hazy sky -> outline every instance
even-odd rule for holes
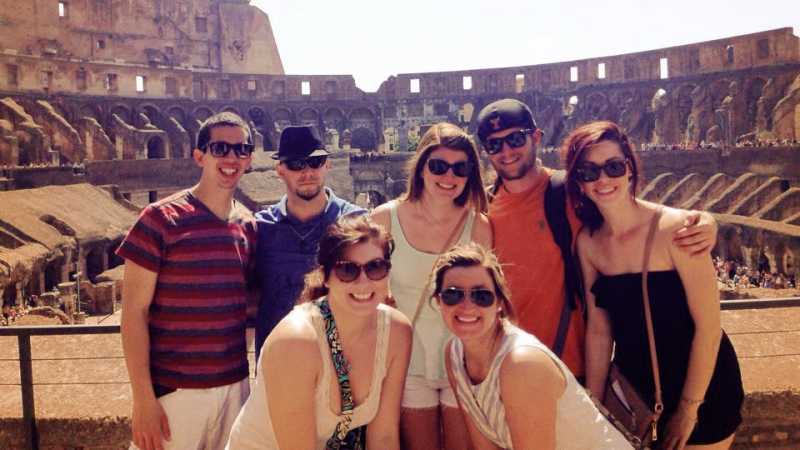
[[[585,1],[495,0],[253,0],[250,2],[268,12],[286,74],[352,74],[360,89],[371,92],[376,91],[382,81],[395,74],[528,65],[641,51],[785,27],[794,27],[795,35],[800,35],[800,0],[661,0]]]

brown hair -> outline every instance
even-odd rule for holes
[[[567,173],[566,184],[567,191],[578,218],[593,232],[600,228],[604,220],[596,204],[581,192],[580,183],[577,172],[587,153],[593,147],[602,142],[612,142],[617,143],[628,162],[631,173],[630,178],[630,192],[632,196],[636,195],[640,178],[640,164],[637,157],[633,151],[633,146],[623,129],[614,122],[606,121],[594,121],[581,126],[576,129],[566,138],[561,147],[561,151]]]
[[[328,294],[328,289],[325,284],[329,278],[335,264],[341,260],[345,252],[354,245],[367,242],[372,242],[382,249],[384,258],[389,260],[394,249],[394,241],[388,232],[381,226],[376,223],[366,214],[350,215],[341,217],[327,228],[320,240],[317,256],[317,267],[305,276],[305,285],[297,303],[312,301]]]
[[[499,302],[501,310],[500,317],[514,321],[516,316],[510,300],[510,291],[508,287],[500,264],[495,254],[490,250],[474,242],[458,245],[440,256],[433,270],[433,282],[434,288],[433,295],[436,299],[443,288],[443,279],[448,270],[457,267],[472,267],[477,266],[485,268],[493,282],[495,294]]]
[[[463,130],[457,126],[446,122],[442,122],[432,125],[419,141],[415,154],[410,160],[407,167],[408,177],[407,188],[401,199],[405,201],[416,201],[420,199],[424,190],[424,182],[422,173],[432,152],[441,147],[461,151],[467,155],[467,159],[471,166],[470,172],[467,178],[467,182],[462,193],[454,199],[454,203],[459,206],[464,206],[469,200],[477,212],[484,213],[488,212],[488,203],[480,170],[480,163],[475,145],[471,137]]]

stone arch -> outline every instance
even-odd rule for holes
[[[675,99],[678,116],[678,120],[680,136],[684,137],[688,126],[688,120],[692,110],[693,104],[691,93],[696,87],[696,85],[690,83],[679,86],[675,92]]]
[[[231,112],[237,114],[239,117],[244,118],[242,114],[237,108],[232,105],[226,105],[221,108],[218,112]]]
[[[364,128],[372,130],[372,136],[375,137],[375,116],[373,112],[366,108],[362,107],[358,107],[351,111],[349,118],[350,126],[351,130],[355,130],[359,128]],[[377,140],[375,146],[374,148],[377,148]]]
[[[303,109],[302,109],[298,115],[300,124],[307,126],[319,127],[319,112],[313,108],[308,107]]]
[[[154,136],[147,140],[146,147],[147,159],[162,159],[166,158],[166,145],[163,139],[159,136]]]
[[[594,92],[587,96],[586,101],[586,109],[588,112],[590,120],[609,120],[614,119],[608,115],[610,104],[608,97],[604,94],[599,92]]]
[[[214,114],[210,108],[203,106],[195,108],[191,115],[198,121],[203,122]]]
[[[747,80],[744,91],[745,97],[745,105],[746,105],[744,122],[747,132],[755,131],[758,108],[758,102],[763,93],[764,86],[766,85],[767,81],[759,76],[751,79]]]
[[[167,111],[167,116],[174,118],[178,122],[185,128],[186,117],[187,117],[185,110],[179,106],[171,106]]]
[[[45,292],[50,291],[57,287],[57,286],[62,280],[62,273],[61,266],[63,262],[61,258],[47,262],[44,272],[45,278]]]
[[[111,110],[111,116],[115,115],[128,124],[132,124],[132,116],[131,109],[126,105],[119,104],[114,106]]]
[[[277,108],[273,113],[274,120],[277,127],[281,131],[288,126],[292,125],[293,121],[293,115],[292,111],[287,108]]]
[[[89,252],[86,257],[86,269],[87,273],[86,275],[91,282],[95,283],[95,278],[105,270],[104,258],[106,257],[106,253],[101,245],[95,245]]]
[[[259,107],[251,107],[248,112],[248,117],[255,127],[255,129],[263,136],[263,147],[264,151],[271,151],[278,150],[274,144],[272,133],[274,129],[273,121],[267,112],[263,109]]]
[[[143,114],[149,119],[150,123],[154,125],[160,121],[161,116],[161,112],[159,108],[152,104],[144,104],[139,106],[139,111]],[[138,125],[142,126],[145,124],[140,124]]]
[[[351,145],[353,148],[357,148],[364,152],[376,151],[378,142],[374,132],[370,128],[360,127],[353,130]]]
[[[79,111],[80,117],[88,117],[93,118],[102,124],[102,116],[101,111],[99,106],[91,104],[86,104],[81,107]]]
[[[657,109],[655,108],[656,102],[664,100],[668,100],[668,96],[669,92],[663,87],[659,86],[655,91],[653,91],[652,99],[653,109]]]
[[[578,107],[579,102],[579,98],[577,95],[573,95],[568,97],[563,107],[563,112],[565,116],[570,116],[574,114]]]
[[[373,121],[375,117],[374,113],[368,109],[363,107],[359,107],[352,110],[349,116],[351,122],[358,121]]]
[[[344,112],[340,109],[335,107],[331,107],[326,110],[323,116],[323,123],[326,128],[331,129],[335,129],[340,135],[346,129],[347,123]]]
[[[50,102],[50,103],[54,110],[62,117],[70,123],[74,123],[74,118],[71,110],[64,105],[61,101]]]
[[[721,106],[724,99],[729,95],[730,87],[730,80],[724,78],[715,81],[710,85],[708,90],[710,98],[711,98],[712,110],[716,110]]]

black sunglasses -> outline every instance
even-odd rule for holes
[[[321,155],[322,156],[317,156],[300,159],[286,160],[282,162],[289,170],[294,171],[301,171],[308,167],[312,169],[317,169],[323,166],[327,160],[327,156]]]
[[[496,296],[494,292],[488,289],[483,288],[475,289],[464,289],[453,287],[449,287],[440,292],[438,295],[440,299],[445,305],[452,306],[460,304],[465,298],[467,293],[474,304],[480,307],[488,307],[494,304]]]
[[[333,271],[338,279],[344,282],[351,282],[359,279],[362,269],[369,280],[376,281],[384,279],[388,274],[391,267],[390,261],[382,258],[376,258],[362,265],[351,261],[339,261],[334,266]]]
[[[593,182],[598,180],[601,176],[601,172],[605,172],[608,177],[613,178],[619,178],[627,173],[628,159],[624,158],[613,158],[608,160],[602,165],[586,161],[580,163],[576,170],[576,177],[581,182]]]
[[[503,142],[507,143],[510,147],[515,148],[523,146],[526,141],[526,135],[533,133],[536,129],[524,129],[515,131],[501,138],[491,138],[486,140],[483,144],[484,149],[488,155],[493,155],[498,153],[502,150]]]
[[[245,159],[251,156],[255,148],[254,144],[244,143],[237,143],[233,144],[223,141],[209,142],[205,148],[210,154],[216,158],[225,158],[232,150],[238,158]]]
[[[428,160],[427,165],[430,172],[435,175],[444,175],[448,170],[452,169],[454,175],[461,178],[467,177],[472,167],[471,163],[468,161],[461,161],[451,164],[441,159],[435,159],[433,158]]]

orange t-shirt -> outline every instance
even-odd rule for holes
[[[565,298],[564,265],[560,250],[553,237],[546,219],[544,207],[544,196],[549,180],[550,172],[544,172],[529,191],[518,193],[510,193],[501,187],[489,208],[489,218],[493,230],[495,251],[501,263],[510,289],[519,327],[532,334],[549,347],[553,347]],[[582,310],[575,310],[572,315],[568,332],[561,358],[577,378],[584,376],[585,323]],[[568,202],[567,214],[575,240],[580,224]]]

